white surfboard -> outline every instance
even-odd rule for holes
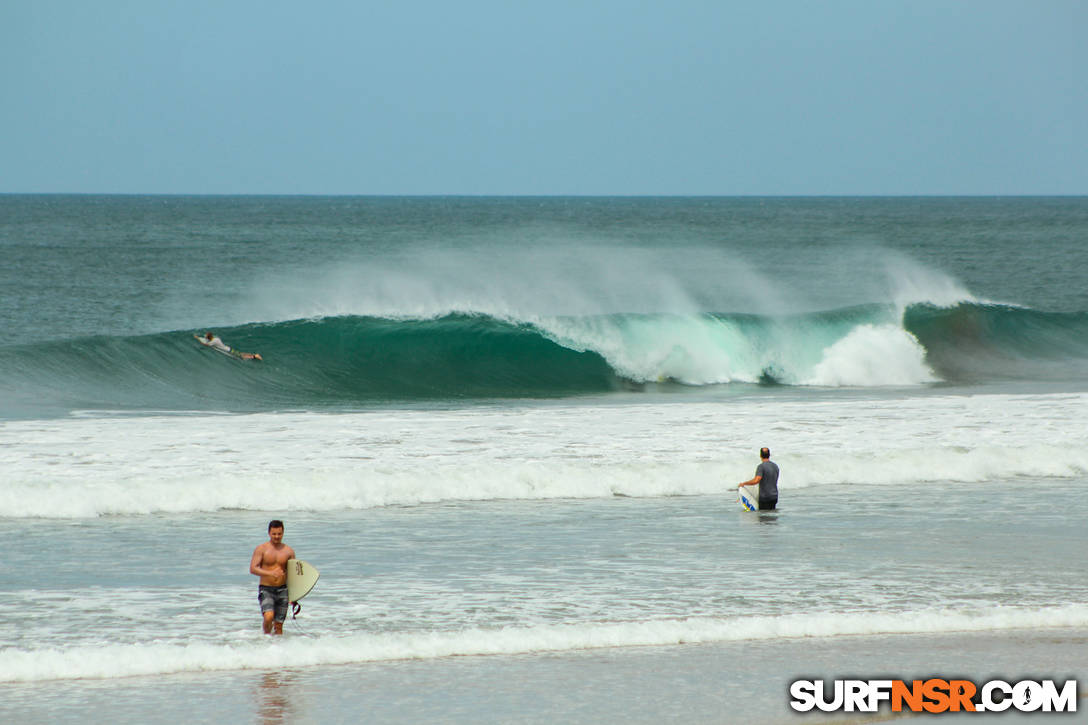
[[[236,359],[241,359],[239,355],[235,354],[233,350],[224,350],[220,348],[211,346],[205,345],[205,347],[209,347],[217,352]]]
[[[288,598],[290,602],[297,602],[308,594],[317,582],[320,576],[319,571],[307,562],[297,559],[289,559],[287,563],[287,578]]]
[[[759,511],[759,484],[753,484],[755,485],[743,486],[738,489],[740,503],[742,508],[747,511]]]

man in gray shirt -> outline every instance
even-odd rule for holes
[[[778,498],[778,491],[777,484],[779,476],[779,467],[771,461],[769,448],[765,447],[760,450],[761,462],[755,472],[755,476],[750,480],[741,483],[738,487],[759,484],[759,510],[775,510]]]

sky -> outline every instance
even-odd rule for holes
[[[371,1],[36,0],[0,6],[0,193],[502,195],[1088,195],[1088,4],[1082,0],[900,0],[732,2],[728,0]]]

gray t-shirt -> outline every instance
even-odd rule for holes
[[[760,491],[759,498],[762,500],[773,499],[777,499],[778,495],[778,491],[777,484],[779,476],[779,467],[773,462],[769,460],[765,460],[760,463],[756,470],[755,475],[760,476]]]

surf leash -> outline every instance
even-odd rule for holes
[[[304,636],[312,638],[316,636],[303,629],[297,621],[297,615],[301,610],[301,605],[297,602],[291,602],[292,610],[292,622],[297,630]]]

